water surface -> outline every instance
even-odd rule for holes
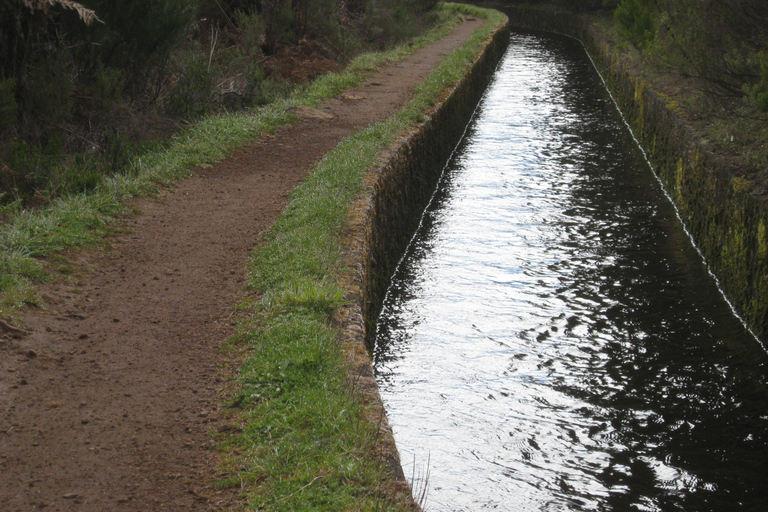
[[[418,489],[429,472],[427,511],[513,510],[518,511],[768,510],[768,395],[765,351],[734,316],[701,261],[580,45],[570,40],[522,33],[512,35],[511,46],[457,154],[447,167],[444,180],[393,282],[381,318],[375,356],[378,379],[407,475],[414,473]]]

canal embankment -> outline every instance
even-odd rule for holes
[[[433,86],[426,82],[422,94],[445,80],[439,76],[461,71],[463,76],[417,109],[419,121],[406,130],[363,178],[363,189],[351,209],[347,219],[342,241],[344,266],[348,269],[341,277],[340,284],[346,291],[347,304],[335,316],[340,328],[352,382],[366,403],[368,419],[378,426],[377,456],[388,464],[400,482],[405,485],[406,479],[373,373],[371,354],[377,318],[392,275],[420,221],[421,215],[433,195],[447,160],[458,144],[508,44],[509,26],[504,16],[497,12],[484,12],[490,21],[485,30],[477,32],[474,40],[448,58],[433,76]]]
[[[265,245],[257,249],[251,259],[249,283],[260,299],[253,322],[236,342],[249,345],[249,356],[241,368],[236,402],[246,419],[243,434],[234,436],[228,445],[240,453],[233,459],[233,474],[226,485],[255,480],[249,503],[272,510],[298,510],[308,503],[323,504],[335,510],[412,510],[418,508],[402,469],[373,376],[367,321],[376,309],[391,275],[440,176],[441,168],[460,138],[507,43],[506,17],[498,12],[452,4],[475,29],[457,50],[443,52],[437,66],[414,92],[406,106],[384,121],[373,123],[343,140],[310,170],[305,181],[293,190],[286,208],[264,237]],[[371,76],[363,87],[346,92],[348,98],[362,97],[388,79]]]
[[[705,140],[686,120],[675,98],[661,92],[649,77],[639,72],[640,65],[612,39],[595,19],[557,11],[505,6],[499,8],[509,16],[511,25],[569,35],[582,42],[668,194],[675,203],[682,221],[729,301],[753,332],[763,341],[768,335],[768,207],[756,184],[739,175],[726,165],[722,158],[708,148]]]

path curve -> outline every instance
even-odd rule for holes
[[[342,139],[365,125],[385,119],[402,108],[429,73],[484,22],[468,19],[446,37],[375,73],[357,88],[317,109],[328,115],[312,116],[242,149],[224,161],[162,192],[157,199],[139,199],[132,204],[142,213],[124,220],[125,233],[115,238],[107,252],[93,250],[71,255],[71,279],[47,285],[43,291],[48,310],[26,312],[22,319],[32,332],[26,337],[7,332],[0,340],[0,508],[9,512],[40,509],[60,511],[218,511],[234,504],[233,491],[214,491],[207,483],[221,475],[209,431],[226,427],[220,405],[225,398],[227,359],[216,351],[233,331],[232,309],[242,292],[247,256],[283,208],[290,191],[305,177],[307,170]]]

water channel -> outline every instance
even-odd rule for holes
[[[768,509],[768,356],[726,304],[578,41],[532,33],[513,33],[508,51],[442,181],[390,289],[379,324],[374,355],[378,380],[407,476],[413,475],[417,494],[427,486],[426,511],[752,511]]]

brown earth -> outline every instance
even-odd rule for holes
[[[242,296],[247,256],[282,209],[292,188],[304,178],[308,169],[344,137],[366,125],[386,118],[402,107],[429,72],[483,22],[469,19],[445,38],[371,75],[362,85],[314,110],[299,112],[303,120],[238,151],[229,158],[162,192],[157,198],[136,200],[133,205],[141,212],[121,221],[122,234],[111,239],[109,251],[94,250],[68,255],[71,275],[44,287],[45,309],[24,312],[22,319],[28,334],[0,325],[0,497],[0,510],[9,512],[42,509],[54,511],[211,511],[236,506],[236,491],[216,491],[208,484],[222,475],[211,432],[227,429],[226,394],[233,359],[217,350],[234,331],[233,308]]]

